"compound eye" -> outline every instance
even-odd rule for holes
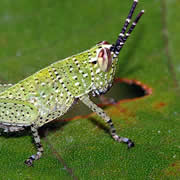
[[[98,63],[100,68],[103,72],[107,72],[110,68],[112,64],[112,60],[111,51],[107,48],[102,48],[99,53],[98,56]]]
[[[101,41],[96,44],[101,45],[105,45],[108,44],[106,45],[111,44],[109,42],[105,41]]]

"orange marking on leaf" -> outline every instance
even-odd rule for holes
[[[159,109],[167,105],[167,104],[163,102],[158,102],[160,103],[156,103],[154,107],[157,109]]]

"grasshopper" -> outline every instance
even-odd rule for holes
[[[27,127],[30,127],[37,150],[36,154],[29,157],[25,162],[28,166],[32,166],[34,161],[39,159],[42,156],[43,150],[38,132],[38,128],[51,121],[60,117],[69,110],[72,105],[79,100],[89,107],[89,108],[108,123],[110,127],[110,133],[113,139],[119,142],[123,142],[127,144],[129,149],[135,144],[128,138],[118,136],[111,119],[103,110],[90,100],[89,95],[91,94],[94,96],[106,93],[112,85],[118,60],[118,56],[122,48],[141,17],[144,13],[144,10],[140,11],[136,18],[128,30],[127,29],[137,4],[139,0],[134,0],[127,18],[115,44],[110,44],[106,41],[103,41],[97,44],[88,50],[56,62],[30,76],[14,85],[1,85],[0,88],[1,91],[0,96],[0,127],[5,132],[13,132],[23,130]]]

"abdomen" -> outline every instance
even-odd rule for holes
[[[11,99],[0,99],[0,124],[6,125],[9,126],[28,126],[30,125],[37,120],[38,115],[38,111],[37,110],[34,106],[29,103],[23,101]]]

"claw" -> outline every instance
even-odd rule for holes
[[[28,159],[24,162],[28,167],[33,166],[33,160],[32,159]]]
[[[113,139],[119,142],[122,142],[127,144],[128,145],[128,149],[129,149],[135,146],[134,142],[131,140],[127,138],[123,137],[119,137],[118,135],[115,135],[114,134]]]
[[[128,145],[128,149],[129,149],[135,146],[134,142],[133,142],[130,140],[128,140],[127,145]]]

